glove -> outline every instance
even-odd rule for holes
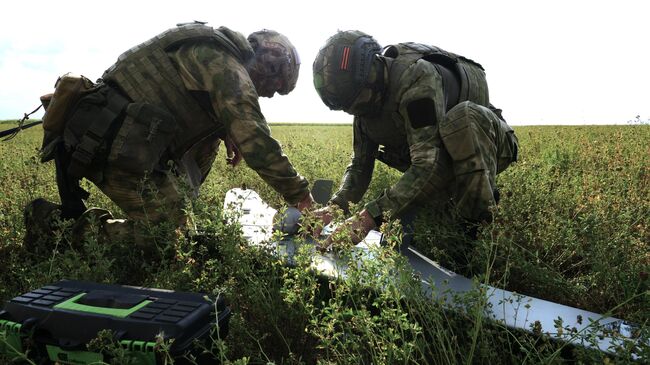
[[[312,229],[312,235],[314,238],[318,238],[322,232],[323,228],[333,221],[333,212],[331,211],[335,208],[331,206],[327,206],[316,210],[313,214],[317,221],[318,221]]]
[[[273,231],[279,231],[283,233],[291,235],[297,233],[300,227],[300,223],[301,213],[297,208],[293,207],[289,207],[282,212],[275,213],[277,214],[281,214],[279,221],[276,216],[273,220],[278,222],[274,224]]]

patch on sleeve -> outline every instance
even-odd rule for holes
[[[436,121],[436,113],[434,101],[431,99],[426,98],[415,100],[408,104],[407,109],[409,119],[411,124],[413,128],[418,129],[423,127],[430,126],[434,125]]]

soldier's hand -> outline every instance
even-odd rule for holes
[[[293,234],[297,233],[301,225],[303,214],[313,206],[315,202],[311,194],[309,193],[294,207],[289,207],[283,211],[279,211],[274,218],[274,231],[280,231],[287,234]]]
[[[226,136],[224,143],[225,143],[226,147],[226,158],[227,164],[231,165],[231,166],[235,167],[241,162],[242,158],[241,153],[230,136]]]
[[[310,192],[297,204],[296,208],[303,214],[305,210],[309,210],[315,203],[315,202]]]
[[[318,238],[322,231],[323,227],[327,226],[328,224],[332,222],[334,216],[332,210],[335,208],[331,206],[327,206],[314,211],[313,214],[317,221],[317,223],[314,228],[312,232],[313,237]]]
[[[376,224],[375,221],[369,213],[365,209],[356,215],[346,220],[346,223],[349,224],[350,230],[350,239],[355,245],[362,241],[368,234],[372,229],[376,228]]]
[[[376,228],[376,224],[375,221],[369,213],[365,209],[354,216],[349,218],[341,225],[336,228],[332,234],[323,241],[319,243],[317,248],[321,251],[326,251],[330,249],[335,240],[345,233],[350,242],[355,245],[362,241],[372,229]]]

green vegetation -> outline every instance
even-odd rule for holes
[[[382,250],[381,260],[352,271],[349,280],[325,283],[306,268],[307,257],[301,256],[298,267],[288,268],[265,252],[247,247],[235,227],[224,223],[221,208],[226,190],[243,185],[254,189],[275,207],[283,201],[245,164],[235,169],[225,165],[222,151],[191,210],[198,225],[215,235],[198,243],[163,227],[155,232],[148,250],[124,242],[108,246],[91,233],[81,245],[70,244],[70,222],[61,222],[55,245],[36,255],[21,248],[24,231],[22,208],[37,196],[58,202],[53,163],[40,164],[38,156],[42,128],[35,127],[0,145],[0,300],[4,300],[63,278],[225,294],[233,310],[229,337],[208,343],[205,350],[223,363],[344,364],[375,363],[465,364],[560,363],[567,359],[580,363],[628,363],[630,349],[621,349],[619,358],[580,348],[571,348],[539,336],[515,333],[491,323],[477,311],[476,297],[465,297],[470,309],[463,313],[449,312],[439,303],[424,298],[409,275],[386,282],[391,265],[403,265],[402,258],[389,247]],[[501,199],[494,223],[480,228],[478,241],[469,243],[452,227],[428,223],[421,217],[416,233],[418,249],[447,267],[493,285],[529,295],[621,318],[640,325],[639,336],[650,337],[650,146],[650,125],[514,128],[521,143],[520,161],[498,177]],[[350,159],[351,126],[274,125],[270,127],[299,172],[311,180],[322,178],[338,181]],[[399,176],[379,163],[367,197],[374,197]],[[91,184],[84,185],[92,193],[88,205],[109,208],[117,218],[124,215]],[[395,226],[383,227],[394,244],[399,236]],[[641,358],[650,361],[650,348],[639,349]]]

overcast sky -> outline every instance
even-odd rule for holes
[[[536,1],[409,1],[307,1],[204,1],[190,0],[168,1],[36,1],[22,0],[3,7],[0,29],[0,119],[17,119],[38,105],[40,95],[51,92],[58,75],[71,71],[96,80],[114,61],[120,53],[181,22],[200,20],[216,27],[225,25],[246,35],[261,28],[274,29],[288,36],[300,53],[302,64],[298,85],[290,95],[261,98],[262,110],[269,122],[350,122],[352,117],[342,112],[328,111],[314,90],[311,67],[314,57],[327,38],[338,30],[358,29],[373,35],[382,46],[399,42],[412,41],[431,44],[478,61],[486,70],[492,103],[504,110],[504,116],[513,125],[538,124],[623,124],[639,115],[643,121],[650,119],[650,5],[645,0],[589,1],[554,0]]]

